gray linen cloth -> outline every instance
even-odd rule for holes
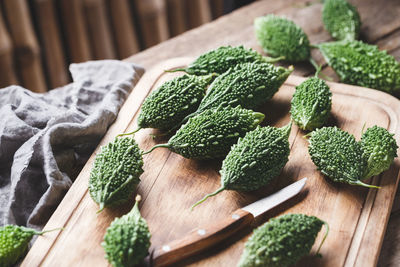
[[[103,60],[70,65],[70,70],[73,79],[73,83],[44,94],[37,94],[18,86],[10,86],[0,90],[0,226],[9,223],[41,229],[48,220],[70,187],[76,177],[104,134],[115,119],[123,103],[134,86],[144,72],[143,68],[130,63],[113,60]]]

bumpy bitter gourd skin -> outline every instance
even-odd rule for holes
[[[154,128],[162,130],[168,130],[177,125],[188,115],[194,112],[198,107],[205,94],[208,85],[213,75],[204,76],[184,75],[166,82],[160,86],[157,90],[153,91],[144,101],[142,105],[141,111],[138,117],[138,126],[141,128]]]
[[[335,127],[323,127],[312,132],[309,141],[309,153],[313,162],[322,173],[334,181],[339,182],[370,187],[376,187],[365,184],[361,181],[364,177],[364,171],[367,166],[367,161],[363,154],[362,148],[360,143],[356,141],[355,137],[347,132]]]
[[[96,155],[93,167],[90,174],[89,183],[89,193],[93,200],[100,205],[100,211],[105,207],[118,205],[129,200],[140,180],[139,177],[143,172],[143,161],[141,151],[133,138],[129,137],[125,137],[123,138],[117,138],[113,141],[102,147],[100,152]]]
[[[281,67],[275,67],[274,65],[267,63],[255,63],[246,63],[238,65],[218,77],[210,86],[206,95],[201,102],[198,109],[194,114],[199,114],[205,110],[222,106],[229,106],[234,107],[238,105],[247,109],[253,109],[263,104],[268,100],[271,99],[288,77],[292,71]],[[192,114],[188,116],[195,116]]]
[[[325,27],[335,40],[356,40],[359,35],[361,24],[359,13],[355,7],[345,0],[325,0],[323,6],[322,15],[322,19]]]
[[[30,241],[34,235],[40,235],[44,232],[39,232],[33,229],[28,228],[20,226],[12,225],[6,225],[1,227],[0,228],[0,266],[5,267],[12,266],[23,256],[27,249]]]
[[[310,49],[310,43],[308,37],[302,29],[293,22],[285,18],[270,14],[266,16],[255,18],[254,24],[256,37],[259,43],[266,53],[274,57],[279,57],[283,56],[285,61],[292,62],[296,62],[309,60],[311,54]]]
[[[177,131],[175,135],[171,137],[166,145],[162,144],[154,147],[167,147],[172,151],[181,155],[187,158],[208,159],[225,157],[228,153],[232,145],[237,142],[238,138],[244,136],[247,132],[255,129],[261,122],[264,118],[264,114],[245,109],[238,107],[234,108],[230,107],[220,107],[216,109],[207,110],[200,114],[192,118]]]
[[[224,160],[220,171],[221,177],[221,187],[213,193],[207,195],[202,199],[194,204],[191,209],[202,203],[210,197],[214,196],[224,190],[229,190],[248,191],[255,190],[269,183],[274,177],[278,176],[284,166],[287,162],[290,151],[288,139],[291,128],[291,123],[283,128],[268,127],[261,127],[257,126],[255,130],[248,132],[243,138],[239,138],[237,144],[233,145],[230,151]]]
[[[246,191],[255,190],[269,183],[274,177],[278,176],[284,166],[287,162],[290,151],[288,139],[291,126],[290,124],[283,128],[268,127],[258,127],[254,130],[247,133],[245,137],[239,139],[238,143],[234,145],[222,164],[221,172],[221,183],[224,188],[231,190],[235,190]]]
[[[316,217],[302,214],[287,214],[272,219],[266,223],[254,230],[253,234],[246,243],[238,267],[284,267],[289,266],[295,263],[304,256],[309,254],[317,236],[324,222]]]
[[[218,48],[205,53],[200,56],[192,63],[185,69],[177,69],[176,71],[182,70],[190,74],[198,75],[202,75],[214,73],[221,74],[240,63],[253,62],[268,62],[269,60],[261,55],[256,51],[252,49],[248,49],[241,46],[234,47],[230,46],[222,46]]]
[[[391,93],[400,89],[400,65],[393,56],[388,55],[386,51],[380,51],[376,46],[367,44],[360,41],[338,41],[336,42],[325,43],[318,45],[318,46],[328,64],[333,68],[340,78],[342,82],[376,89]]]
[[[291,101],[291,108],[290,112],[293,120],[301,129],[311,131],[324,125],[326,122],[329,116],[331,108],[331,102],[332,94],[328,86],[325,81],[317,77],[313,77],[308,79],[295,88],[296,90]]]
[[[367,129],[361,138],[361,145],[364,155],[367,160],[367,167],[364,173],[363,177],[368,178],[379,174],[384,171],[388,169],[397,155],[397,149],[398,147],[396,141],[393,137],[394,135],[389,133],[386,129],[378,126],[374,126]]]
[[[137,198],[135,205],[129,213],[119,218],[116,218],[107,229],[102,244],[106,254],[106,259],[115,267],[124,267],[137,265],[139,263],[148,255],[148,250],[150,246],[150,232],[147,223],[144,218],[141,217],[138,206],[139,198]]]

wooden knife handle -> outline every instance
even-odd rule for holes
[[[198,228],[192,231],[187,235],[184,238],[173,241],[158,248],[154,251],[152,259],[152,265],[156,267],[167,266],[195,254],[223,240],[232,235],[244,227],[251,224],[254,219],[253,215],[250,213],[241,209],[237,209],[230,217],[215,224],[209,225],[204,228]]]

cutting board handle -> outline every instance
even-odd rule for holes
[[[216,244],[232,235],[242,228],[251,224],[254,219],[253,215],[250,213],[241,209],[238,209],[229,217],[215,224],[209,225],[204,228],[198,228],[192,231],[181,239],[175,240],[170,243],[161,246],[154,251],[152,259],[152,265],[156,267],[167,266],[188,257],[197,253],[215,244]]]

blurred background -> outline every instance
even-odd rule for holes
[[[0,0],[0,88],[13,84],[17,84],[36,92],[43,92],[66,84],[71,81],[68,69],[69,64],[91,60],[106,59],[123,59],[149,47],[213,20],[242,6],[250,3],[255,0]]]

